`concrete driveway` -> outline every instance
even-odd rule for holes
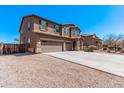
[[[76,63],[87,66],[93,68],[100,70],[116,75],[124,77],[124,56],[122,55],[107,54],[97,53],[91,53],[80,51],[71,51],[67,52],[61,52],[45,53],[45,54],[59,58],[70,61]]]

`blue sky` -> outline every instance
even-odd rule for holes
[[[81,30],[81,33],[86,34],[92,34],[96,33],[100,38],[102,38],[108,34],[124,34],[124,6],[84,6],[58,6],[42,5],[40,6],[0,6],[0,43],[1,41],[3,42],[12,43],[14,42],[13,39],[14,38],[19,36],[19,29],[22,18],[25,15],[31,14],[35,14],[40,16],[51,20],[62,24],[67,23],[73,23],[78,26]]]

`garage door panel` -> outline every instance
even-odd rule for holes
[[[55,52],[62,51],[62,43],[61,42],[47,41],[43,41],[41,47],[41,51],[44,52]]]
[[[66,42],[66,50],[68,51],[72,51],[72,43],[70,42]]]

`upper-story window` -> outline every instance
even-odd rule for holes
[[[40,30],[47,31],[48,22],[47,24],[47,22],[42,20],[42,22],[40,19],[39,23],[40,25],[39,26]]]
[[[60,27],[57,25],[54,26],[55,31],[54,29],[55,32],[59,32],[60,31]]]
[[[80,36],[80,35],[79,31],[76,31],[76,36]]]
[[[63,28],[64,32],[65,35],[69,35],[69,27],[65,27]]]
[[[26,22],[28,23],[28,30],[30,30],[30,22]]]
[[[43,26],[48,26],[48,23],[47,22],[42,20],[42,22],[40,19],[39,24]]]
[[[69,31],[69,27],[64,27],[65,32],[66,31]]]
[[[77,36],[81,35],[78,33],[80,32],[74,29],[73,31],[72,29],[72,35],[77,37]]]
[[[41,21],[41,25],[46,26],[47,26],[47,22],[43,21]]]
[[[28,38],[28,43],[30,43],[30,35]]]
[[[26,18],[26,22],[28,26],[28,30],[30,30],[30,22],[28,18]]]

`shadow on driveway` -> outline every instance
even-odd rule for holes
[[[24,56],[31,55],[35,55],[32,53],[27,52],[25,53],[21,53],[11,54],[18,57],[19,56]]]
[[[18,53],[6,54],[0,55],[1,56],[7,56],[11,55],[19,57],[20,56],[24,56],[31,55],[35,55],[33,53],[27,52],[25,53]]]

